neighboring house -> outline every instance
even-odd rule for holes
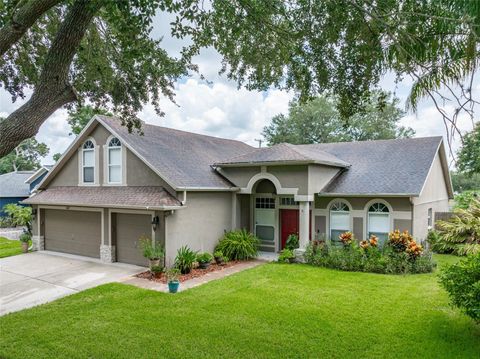
[[[53,168],[53,165],[44,165],[41,167],[36,171],[25,181],[29,186],[30,193],[32,193],[50,170]]]
[[[17,204],[30,196],[30,185],[24,182],[35,172],[33,171],[16,171],[0,175],[0,216],[6,215],[3,211],[3,207],[7,204],[13,203]]]
[[[138,238],[144,234],[165,245],[167,264],[171,264],[178,248],[184,245],[200,251],[212,251],[224,232],[235,228],[246,228],[261,238],[263,250],[279,251],[290,233],[299,233],[301,247],[305,247],[310,239],[327,237],[337,241],[340,232],[352,231],[359,240],[374,234],[384,241],[393,229],[408,230],[418,239],[424,239],[436,211],[448,211],[448,199],[453,195],[442,137],[309,145],[280,144],[269,148],[256,149],[241,142],[196,134],[144,124],[143,135],[131,133],[114,118],[95,116],[39,185],[37,193],[23,202],[34,205],[34,243],[37,248],[97,257],[104,260],[146,265],[138,246]]]

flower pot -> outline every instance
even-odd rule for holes
[[[22,247],[23,253],[27,253],[28,252],[29,244],[28,242],[22,242]]]
[[[150,271],[153,267],[160,266],[160,259],[150,259],[149,261],[149,265]]]
[[[210,266],[210,262],[199,262],[199,268],[202,269],[206,269]]]
[[[178,280],[176,281],[172,281],[168,282],[168,286],[170,294],[171,293],[176,293],[178,291],[179,285],[180,284]]]

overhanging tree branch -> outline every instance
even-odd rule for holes
[[[68,76],[70,67],[78,47],[85,33],[93,18],[102,5],[103,1],[77,0],[68,11],[48,52],[39,80],[29,101],[0,122],[0,157],[4,156],[16,147],[22,141],[35,135],[42,124],[53,112],[76,99],[75,91],[69,82]]]
[[[62,1],[60,0],[35,0],[33,1],[25,1],[22,6],[15,11],[10,22],[0,29],[0,57],[14,45],[37,20],[41,16],[47,11]]]

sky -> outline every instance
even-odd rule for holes
[[[237,88],[237,84],[217,74],[221,67],[220,56],[214,49],[205,49],[195,59],[201,74],[205,75],[208,81],[201,80],[197,74],[183,79],[176,84],[175,104],[166,99],[161,102],[162,109],[167,114],[163,117],[158,117],[151,105],[146,105],[139,116],[145,122],[192,132],[239,140],[254,146],[259,146],[255,140],[261,138],[262,129],[268,125],[272,117],[278,114],[288,112],[288,103],[294,97],[291,93],[272,88],[265,92],[249,91]],[[53,164],[52,155],[58,152],[62,153],[75,138],[69,135],[70,128],[66,120],[67,116],[66,110],[58,110],[43,124],[36,138],[39,142],[44,142],[51,148],[48,156],[42,160],[43,164]],[[445,136],[445,128],[441,116],[431,101],[423,100],[415,113],[409,112],[402,119],[400,124],[414,128],[417,137],[440,135]],[[169,36],[169,22],[171,18],[168,14],[158,14],[155,19],[152,37],[157,38],[163,37],[163,47],[172,55],[178,54],[183,42]],[[395,94],[400,100],[400,106],[404,106],[412,84],[408,78],[396,84],[394,74],[386,74],[381,81],[382,88]],[[9,94],[0,87],[0,116],[5,117],[25,102],[19,101],[13,103]],[[472,122],[465,117],[459,120],[459,128],[464,132],[472,129]],[[476,78],[473,91],[480,96],[480,79]],[[459,139],[454,144],[454,150],[459,148]],[[450,112],[455,108],[447,105],[446,110]]]

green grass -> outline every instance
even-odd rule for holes
[[[16,255],[21,254],[22,252],[22,246],[20,241],[16,240],[10,240],[4,237],[0,237],[0,258]]]
[[[34,308],[0,318],[0,358],[155,358],[159,357],[182,358],[234,358],[287,358],[478,358],[480,351],[480,327],[457,310],[449,307],[446,293],[438,286],[436,274],[401,276],[343,272],[304,265],[268,264],[174,295],[155,292],[120,284],[108,284]],[[448,256],[437,256],[441,265],[457,260]]]

